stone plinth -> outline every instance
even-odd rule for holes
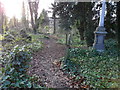
[[[94,31],[95,35],[95,40],[93,46],[94,50],[95,48],[96,50],[101,52],[105,50],[104,43],[104,38],[107,33],[105,30],[106,29],[102,26],[101,26],[97,27],[97,28],[95,32]]]

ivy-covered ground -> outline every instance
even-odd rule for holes
[[[101,53],[94,50],[90,47],[87,47],[85,42],[84,41],[80,41],[77,37],[73,37],[74,41],[72,41],[72,43],[69,49],[65,44],[65,36],[59,35],[39,34],[35,35],[31,34],[32,39],[33,40],[29,41],[23,38],[18,37],[18,36],[10,42],[5,44],[5,48],[4,52],[6,52],[3,56],[3,57],[4,58],[0,59],[3,65],[1,66],[0,70],[3,74],[2,75],[0,71],[1,76],[0,87],[3,88],[55,88],[118,88],[119,86],[120,80],[119,76],[120,74],[118,68],[119,63],[118,56],[119,52],[118,54],[117,44],[116,40],[111,39],[105,41],[105,48],[106,48],[105,52],[101,52]]]

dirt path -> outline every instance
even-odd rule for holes
[[[59,65],[60,67],[60,64],[59,59],[65,55],[66,46],[59,44],[57,44],[55,39],[51,38],[49,39],[44,39],[42,40],[44,45],[44,48],[35,54],[34,57],[33,61],[31,63],[32,67],[30,67],[30,72],[29,70],[30,75],[34,75],[35,74],[39,76],[43,84],[44,83],[47,86],[45,87],[52,88],[62,88],[69,87],[69,81],[66,75],[64,75],[62,71],[61,72]]]

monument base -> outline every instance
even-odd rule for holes
[[[101,52],[105,50],[104,43],[104,38],[107,33],[105,30],[105,28],[101,26],[97,27],[97,28],[95,32],[94,31],[95,35],[95,38],[93,46],[94,50],[95,48],[96,50]]]

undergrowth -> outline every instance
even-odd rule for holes
[[[31,58],[31,53],[30,49],[27,49],[29,48],[25,46],[21,47],[19,47],[18,45],[14,47],[11,52],[6,53],[5,57],[6,55],[6,57],[3,58],[3,61],[7,60],[7,63],[5,63],[5,67],[2,68],[2,72],[3,74],[2,78],[0,82],[1,82],[0,87],[3,88],[41,88],[41,86],[37,85],[35,81],[33,80],[34,78],[27,75],[27,72],[26,74],[28,67],[29,69],[29,62],[31,61],[32,57]]]
[[[91,48],[87,49],[77,48],[72,48],[68,50],[68,53],[66,57],[64,57],[63,62],[62,69],[67,73],[71,76],[69,77],[73,77],[77,78],[74,80],[77,80],[83,78],[84,78],[84,81],[78,84],[83,85],[89,85],[89,87],[96,88],[116,88],[120,87],[118,85],[119,82],[118,82],[120,78],[119,77],[120,74],[118,68],[119,68],[118,66],[119,62],[118,57],[117,42],[114,40],[107,40],[105,43],[106,50],[103,52],[98,52],[95,50]]]
[[[39,38],[40,35],[33,36],[31,35],[33,37],[32,41],[27,40],[18,36],[15,34],[14,36],[15,38],[11,40],[9,40],[9,42],[6,42],[4,45],[4,47],[3,52],[4,52],[1,59],[0,58],[0,62],[2,62],[2,68],[1,66],[0,71],[2,71],[2,76],[0,82],[0,88],[42,88],[41,86],[37,84],[39,78],[38,78],[35,76],[29,76],[27,73],[29,66],[30,66],[29,63],[32,59],[32,54],[36,52],[40,49],[42,48],[42,43]],[[7,40],[12,38],[5,38]],[[12,37],[13,34],[11,34],[11,37]]]

